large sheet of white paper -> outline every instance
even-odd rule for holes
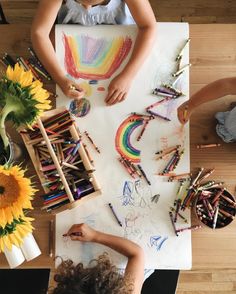
[[[169,183],[166,178],[158,175],[166,165],[168,160],[155,161],[155,152],[169,146],[179,144],[183,146],[184,152],[180,162],[175,171],[177,174],[189,171],[189,126],[182,127],[178,121],[176,111],[177,107],[189,97],[189,73],[187,68],[177,85],[186,95],[158,108],[158,112],[166,115],[172,119],[168,122],[161,119],[152,120],[145,131],[141,140],[137,142],[137,136],[140,131],[140,126],[132,133],[131,142],[134,147],[141,151],[141,164],[151,183],[150,187],[145,181],[137,182],[129,176],[118,160],[118,154],[115,147],[115,139],[117,130],[123,121],[133,112],[144,113],[147,106],[162,99],[152,94],[152,90],[164,82],[172,82],[171,73],[176,72],[176,56],[189,37],[188,25],[183,23],[158,23],[157,38],[154,46],[147,59],[134,79],[126,100],[113,106],[106,106],[104,100],[110,80],[122,70],[130,56],[131,52],[114,72],[111,78],[98,80],[98,84],[88,85],[87,76],[83,74],[83,79],[72,78],[79,83],[87,83],[87,87],[91,106],[90,112],[84,118],[77,118],[78,126],[81,132],[88,131],[101,151],[99,155],[87,141],[86,143],[95,162],[97,178],[102,190],[102,196],[93,199],[74,209],[57,214],[56,221],[56,255],[72,258],[75,262],[82,261],[87,262],[100,253],[106,251],[110,253],[114,262],[119,266],[124,266],[126,259],[112,250],[97,244],[83,244],[62,239],[62,234],[66,232],[72,224],[84,222],[101,231],[126,237],[138,243],[143,247],[146,257],[146,268],[173,269],[190,269],[192,261],[191,244],[191,231],[187,230],[176,237],[169,217],[169,207],[173,204],[179,185],[178,183]],[[64,38],[69,36],[79,41],[79,53],[84,55],[86,50],[95,50],[97,40],[113,40],[121,36],[131,38],[133,47],[137,32],[136,26],[107,26],[85,27],[74,25],[61,25],[56,27],[56,53],[61,67],[65,69],[65,45]],[[57,106],[69,106],[71,100],[65,97],[59,88],[57,88]],[[110,201],[122,222],[123,226],[119,226],[108,206]],[[189,54],[188,47],[185,47],[181,64],[183,66],[189,63]],[[190,212],[185,210],[184,214],[189,221],[187,225],[179,220],[176,227],[190,226]],[[156,194],[160,195],[158,202],[152,201],[152,197]],[[99,91],[98,87],[104,87],[106,91]]]

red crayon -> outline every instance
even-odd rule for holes
[[[185,228],[177,229],[177,231],[176,229],[177,233],[182,232],[188,230],[196,230],[202,227],[200,226],[202,225],[195,225]]]
[[[141,138],[149,122],[149,120],[146,120],[144,123],[144,125],[139,135],[138,136],[137,141],[140,141]]]

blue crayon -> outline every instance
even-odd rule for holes
[[[90,79],[89,84],[97,84],[99,82],[96,80],[91,80]]]

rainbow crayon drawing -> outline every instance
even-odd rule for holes
[[[130,161],[135,163],[139,163],[140,161],[140,150],[139,150],[132,146],[131,141],[131,136],[135,129],[140,126],[143,125],[144,121],[140,116],[134,115],[132,115],[122,122],[118,129],[116,134],[115,143],[116,149],[121,156],[126,159]]]
[[[71,36],[64,34],[63,39],[65,51],[65,58],[64,56],[65,67],[67,71],[72,77],[76,79],[81,78],[91,80],[102,80],[110,78],[113,74],[120,66],[130,52],[132,45],[132,40],[129,36],[123,37],[116,37],[111,39],[99,38],[93,38],[86,35],[76,36]]]

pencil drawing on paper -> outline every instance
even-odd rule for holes
[[[161,250],[162,247],[165,242],[167,241],[168,237],[163,237],[163,240],[161,235],[153,235],[155,236],[150,236],[150,243],[151,247],[155,248],[157,251]]]
[[[99,38],[95,38],[87,35],[66,35],[64,32],[63,36],[64,52],[65,50],[64,60],[65,68],[67,72],[72,78],[77,79],[79,78],[95,80],[102,80],[109,79],[116,71],[120,66],[130,52],[132,45],[132,39],[128,36],[122,36],[108,39],[104,37]]]
[[[152,195],[150,188],[145,185],[144,184],[141,180],[137,180],[133,182],[131,181],[125,181],[123,188],[123,192],[121,196],[119,198],[121,199],[122,205],[123,206],[133,206],[141,208],[149,208],[150,210],[150,202],[153,196]]]

